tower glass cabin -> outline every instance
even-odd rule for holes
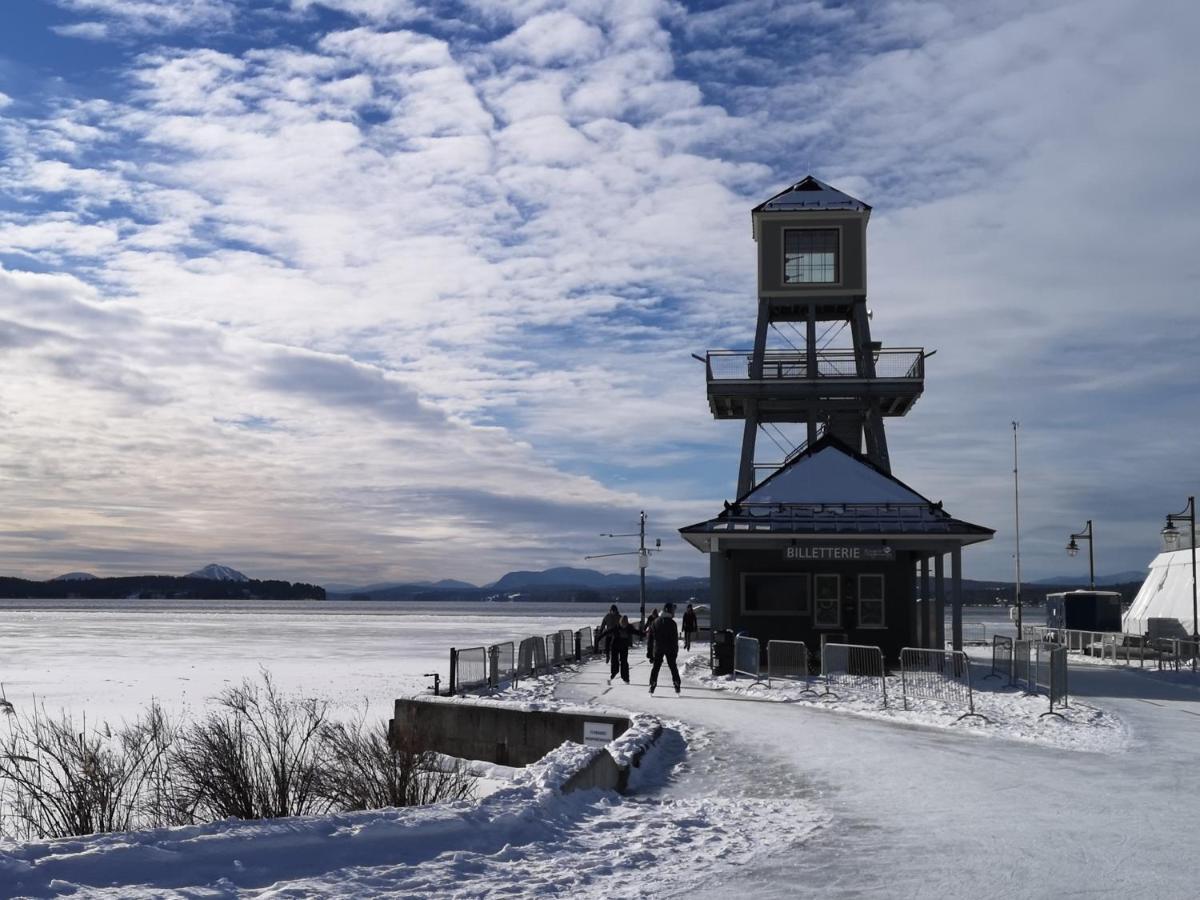
[[[745,631],[765,646],[771,639],[801,641],[814,653],[827,641],[877,645],[893,660],[904,646],[943,647],[946,600],[953,608],[952,638],[961,647],[961,548],[993,537],[993,530],[958,519],[893,476],[884,419],[907,414],[923,391],[925,352],[920,348],[884,348],[872,339],[867,301],[866,233],[870,206],[809,176],[754,208],[751,215],[758,259],[758,299],[754,345],[751,349],[709,351],[706,361],[707,395],[714,418],[744,420],[736,499],[713,519],[680,529],[684,539],[709,556],[713,628]],[[768,463],[757,461],[758,436],[765,431],[780,454]],[[780,445],[781,425],[806,426],[799,446]]]
[[[745,420],[737,494],[743,496],[763,476],[827,432],[886,471],[891,469],[883,419],[906,414],[924,390],[924,351],[920,348],[884,348],[872,340],[867,306],[866,231],[872,207],[809,176],[754,208],[752,215],[753,234],[758,248],[758,314],[752,350],[712,350],[706,359],[709,406],[715,418]],[[773,463],[756,462],[759,431],[779,423],[804,423],[806,440]]]

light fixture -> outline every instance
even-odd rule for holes
[[[1174,522],[1168,519],[1167,525],[1162,529],[1161,534],[1167,547],[1173,548],[1178,545],[1180,537],[1179,529],[1175,526]]]
[[[1072,538],[1066,548],[1069,556],[1074,557],[1078,554],[1079,547],[1074,538]]]

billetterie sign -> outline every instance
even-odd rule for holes
[[[852,545],[811,545],[809,546],[789,546],[784,549],[784,559],[800,561],[844,561],[849,562],[890,560],[894,559],[894,550],[890,547],[875,547]]]

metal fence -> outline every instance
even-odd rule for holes
[[[489,646],[489,660],[490,664],[489,687],[496,688],[502,683],[513,680],[516,674],[515,657],[515,645],[512,641]]]
[[[961,625],[962,633],[962,638],[964,645],[986,646],[988,642],[987,632],[987,628],[985,624],[975,623],[965,623]]]
[[[576,640],[577,658],[583,657],[581,656],[594,654],[596,649],[593,634],[593,630],[590,626],[586,626],[576,631]]]
[[[1013,639],[1007,636],[993,635],[992,646],[992,663],[990,672],[985,678],[1002,678],[1006,683],[1011,684],[1013,679]]]
[[[1049,700],[1049,711],[1040,716],[1054,715],[1063,718],[1055,709],[1056,705],[1062,707],[1069,705],[1067,651],[1065,647],[1044,643],[1038,643],[1036,653],[1034,683],[1036,689],[1045,690]]]
[[[535,636],[523,639],[518,646],[517,673],[517,678],[528,678],[549,670],[549,660],[546,653],[546,645],[543,638]]]
[[[1157,666],[1159,670],[1172,669],[1178,672],[1182,666],[1190,666],[1194,673],[1197,669],[1197,665],[1200,660],[1200,643],[1188,640],[1167,638],[1160,638],[1152,642],[1158,651],[1157,660]]]
[[[449,687],[451,695],[462,692],[469,688],[484,686],[488,685],[488,649],[481,646],[467,649],[451,649],[451,669]]]
[[[574,630],[564,629],[558,632],[558,640],[561,648],[562,662],[570,660],[577,660],[575,636]]]
[[[825,694],[837,694],[837,690],[879,697],[883,706],[887,708],[887,693],[884,661],[881,649],[877,646],[834,643],[825,643],[822,649],[822,673],[825,684]]]
[[[1011,683],[1024,685],[1030,691],[1034,690],[1034,684],[1031,680],[1032,656],[1032,647],[1034,642],[1027,640],[1013,641],[1013,654]]]
[[[808,651],[805,643],[792,641],[770,640],[767,644],[767,671],[768,685],[774,679],[803,683],[805,688],[804,692],[818,693],[812,688]]]
[[[903,704],[908,711],[910,700],[933,700],[943,702],[964,710],[959,719],[972,716],[988,720],[974,710],[970,660],[963,651],[916,648],[902,648],[901,653],[901,677]]]
[[[761,654],[759,641],[755,638],[742,635],[738,635],[735,640],[734,667],[735,674],[744,674],[758,680],[761,676]]]

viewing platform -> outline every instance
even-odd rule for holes
[[[707,391],[712,413],[716,419],[744,419],[746,401],[757,401],[759,410],[774,417],[794,415],[801,421],[811,406],[819,400],[823,409],[833,409],[843,402],[847,409],[859,409],[865,401],[876,401],[883,416],[904,416],[923,392],[925,354],[923,348],[896,348],[873,351],[874,378],[862,372],[851,349],[817,351],[811,372],[807,354],[801,350],[769,350],[764,354],[761,373],[754,372],[752,350],[713,350],[706,354]]]

